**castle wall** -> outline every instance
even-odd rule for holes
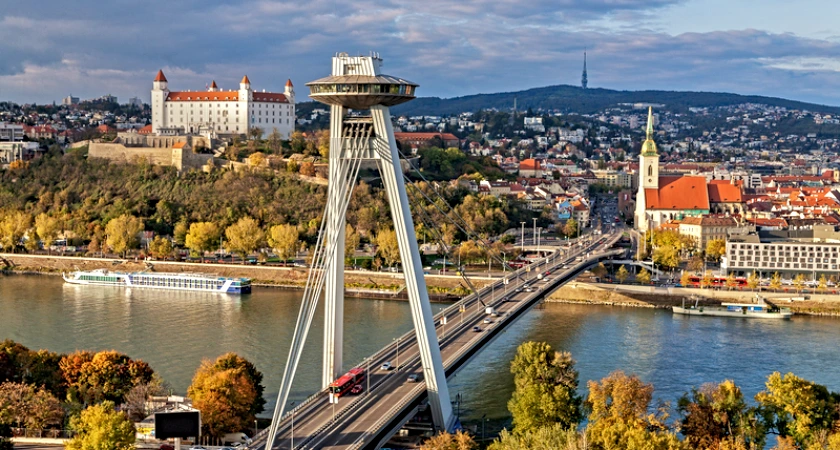
[[[108,143],[90,143],[88,151],[88,157],[102,158],[114,161],[125,162],[132,162],[139,158],[147,160],[152,164],[169,166],[172,165],[172,148],[134,147],[126,147],[122,144]]]

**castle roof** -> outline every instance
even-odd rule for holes
[[[292,81],[289,79],[287,79],[287,81],[285,85],[285,86],[289,87],[293,87]]]
[[[218,87],[215,81],[216,80],[213,80],[210,87],[212,88],[216,88]]]
[[[167,80],[162,70],[159,70],[154,80],[156,82],[166,82]]]
[[[168,93],[166,101],[239,101],[239,91],[173,91]],[[281,93],[253,92],[253,101],[258,102],[285,103],[289,103],[288,97]]]
[[[244,75],[240,83],[250,84],[250,81],[247,75]]]

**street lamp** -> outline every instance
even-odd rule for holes
[[[536,232],[537,226],[536,227],[537,218],[533,218],[533,237],[532,244],[536,245],[537,240],[536,236]]]
[[[525,223],[523,220],[521,223],[521,250],[524,255],[525,250],[524,231],[524,227]]]
[[[481,439],[482,443],[484,442],[485,438],[485,429],[486,415],[485,413],[482,417],[482,437]]]
[[[371,379],[370,372],[370,357],[365,358],[365,359],[367,367],[366,372],[366,380],[367,384],[366,391],[366,395],[369,395],[370,391],[370,377]]]
[[[291,423],[291,449],[294,450],[295,447],[294,442],[294,420],[295,410],[294,405],[295,407],[295,403],[293,400],[291,403],[292,412]]]
[[[400,367],[399,356],[399,346],[401,338],[402,337],[400,337],[392,339],[396,341],[396,371],[398,372]]]

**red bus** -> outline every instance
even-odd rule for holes
[[[350,391],[354,386],[363,382],[365,378],[365,371],[360,368],[352,369],[329,385],[328,390],[337,397],[344,395]]]
[[[725,277],[713,277],[710,286],[715,287],[728,287],[727,285],[728,279]],[[693,275],[689,277],[689,285],[695,287],[701,287],[702,277],[700,276]],[[746,278],[741,277],[737,277],[734,279],[735,287],[747,287],[747,282]]]

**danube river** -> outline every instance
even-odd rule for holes
[[[509,416],[505,405],[512,391],[512,377],[508,369],[517,345],[526,340],[545,340],[557,349],[570,351],[577,362],[583,391],[587,380],[599,379],[619,368],[655,385],[655,398],[674,404],[681,394],[705,382],[733,379],[750,397],[763,388],[764,379],[773,371],[791,372],[840,392],[840,345],[840,319],[797,317],[790,321],[771,321],[673,316],[669,310],[639,309],[581,305],[549,304],[529,312],[449,382],[451,395],[462,394],[461,414],[466,424],[476,424],[484,414],[497,426]],[[68,286],[57,276],[0,276],[0,339],[13,339],[33,349],[43,348],[59,352],[114,349],[148,362],[176,393],[184,393],[200,361],[233,351],[252,361],[263,374],[269,408],[273,405],[295,323],[302,292],[258,287],[253,294],[240,297],[211,294]],[[354,364],[411,328],[410,310],[405,302],[358,299],[346,300],[345,362]],[[316,316],[292,396],[299,401],[318,388],[322,321]],[[446,305],[434,304],[436,312]]]

